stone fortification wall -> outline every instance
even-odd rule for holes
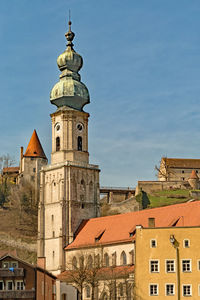
[[[168,190],[173,189],[187,189],[189,186],[186,185],[190,185],[186,183],[188,182],[178,181],[138,181],[138,184],[136,188],[136,196],[141,190],[147,192],[145,193],[150,193],[156,191]]]

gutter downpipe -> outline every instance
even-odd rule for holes
[[[180,300],[180,267],[179,254],[179,250],[177,245],[176,247],[176,256],[177,272],[177,277],[176,275],[177,279],[177,300]]]

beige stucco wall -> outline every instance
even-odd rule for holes
[[[152,299],[156,297],[160,300],[169,299],[177,299],[177,291],[178,275],[180,279],[180,300],[185,298],[182,294],[182,284],[192,284],[192,295],[191,299],[199,299],[200,294],[199,294],[198,290],[200,283],[200,271],[198,268],[198,262],[200,259],[200,242],[199,238],[200,234],[200,227],[192,228],[180,228],[176,227],[174,228],[136,228],[136,249],[135,280],[135,284],[136,300],[145,300]],[[179,256],[178,261],[180,264],[180,272],[177,272],[177,254],[175,247],[170,242],[170,235],[173,235],[178,242],[178,250]],[[150,273],[150,260],[154,259],[159,260],[159,273]],[[182,272],[182,259],[191,259],[191,263],[192,267],[191,272]],[[166,296],[165,291],[165,285],[170,283],[175,285],[175,296]],[[175,272],[167,273],[166,270],[166,260],[171,259],[175,260]],[[158,284],[159,294],[158,296],[149,296],[149,284]],[[154,248],[151,248],[150,243],[151,239],[155,239],[158,245]],[[187,249],[184,246],[184,239],[189,239],[190,245]]]

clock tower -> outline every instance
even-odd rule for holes
[[[99,169],[97,165],[93,165],[89,163],[88,141],[88,122],[89,114],[83,110],[83,107],[90,102],[89,93],[87,87],[81,82],[81,78],[79,72],[83,63],[82,57],[73,49],[73,40],[75,35],[71,30],[71,22],[69,22],[69,30],[65,35],[68,42],[66,50],[58,57],[57,62],[59,68],[61,72],[59,82],[55,84],[51,92],[50,97],[51,103],[57,106],[57,110],[51,114],[52,126],[52,143],[51,164],[43,167],[41,171],[39,212],[38,217],[38,257],[46,257],[46,269],[57,275],[65,269],[65,262],[64,247],[72,241],[76,231],[82,220],[99,216]]]

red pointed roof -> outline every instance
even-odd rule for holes
[[[24,157],[38,157],[42,158],[47,159],[42,147],[40,141],[36,132],[36,130],[34,130],[31,138],[29,142],[28,146],[24,155]]]
[[[199,179],[195,170],[192,170],[190,177],[190,179]]]

